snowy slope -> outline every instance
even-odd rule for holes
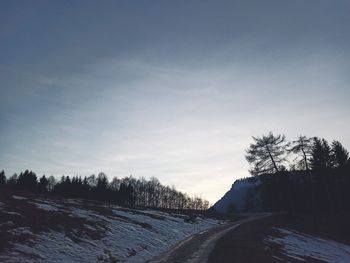
[[[0,204],[0,256],[0,262],[143,262],[164,251],[181,240],[195,233],[222,223],[222,221],[192,214],[187,215],[148,210],[142,210],[128,209],[112,205],[83,200],[69,199],[51,199],[29,198],[13,195]]]
[[[272,246],[274,248],[271,250],[276,252],[276,244],[282,254],[282,255],[299,261],[310,262],[319,261],[333,263],[346,263],[350,262],[350,246],[336,242],[332,240],[321,239],[321,238],[291,230],[280,228],[274,228],[276,235],[266,237],[264,241],[268,250]],[[275,258],[279,258],[277,254]]]
[[[256,187],[260,184],[260,180],[258,178],[254,178],[250,177],[252,178],[247,178],[235,181],[231,188],[220,200],[215,203],[213,207],[216,211],[221,213],[234,212],[241,212],[245,211],[249,201],[250,203],[250,212],[254,211],[259,210],[259,197],[256,191],[255,192]]]

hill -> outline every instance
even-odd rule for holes
[[[215,203],[213,207],[215,211],[220,213],[239,212],[245,212],[249,209],[249,212],[255,212],[261,210],[261,198],[257,188],[261,183],[260,179],[257,177],[252,177],[248,178],[242,179],[235,181],[231,188],[220,200]]]
[[[214,210],[221,213],[234,212],[257,212],[261,211],[270,212],[277,212],[284,211],[294,213],[298,213],[318,215],[329,214],[349,214],[349,208],[350,194],[348,190],[350,185],[349,166],[339,168],[331,168],[322,170],[308,171],[285,171],[268,174],[264,174],[249,178],[238,180],[233,184],[231,189],[213,206]]]
[[[78,199],[68,199],[30,194],[22,192],[0,191],[0,262],[7,262],[143,262],[164,251],[177,242],[193,234],[222,223],[222,220],[207,217],[199,212],[180,213],[175,211],[162,211],[147,209],[132,209],[90,200]]]

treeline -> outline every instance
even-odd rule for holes
[[[252,166],[251,172],[258,177],[261,182],[255,193],[250,195],[247,200],[247,210],[253,210],[254,208],[248,206],[259,196],[262,202],[261,206],[261,210],[268,211],[284,211],[308,213],[350,213],[350,166],[349,153],[339,141],[334,141],[330,144],[327,140],[316,137],[308,138],[302,135],[295,141],[288,143],[283,135],[274,136],[271,132],[269,135],[258,138],[254,138],[254,142],[247,151],[246,157]]]
[[[98,174],[98,176],[93,175],[86,177],[74,176],[76,177],[62,176],[58,182],[53,176],[47,177],[44,175],[38,179],[37,175],[31,171],[27,170],[17,175],[16,173],[7,179],[4,171],[0,172],[0,187],[24,190],[37,193],[48,194],[52,194],[67,197],[78,198],[82,198],[114,203],[122,206],[163,208],[170,209],[184,209],[205,210],[209,208],[209,202],[199,197],[189,197],[188,195],[176,190],[175,187],[164,186],[155,177],[148,180],[144,178],[137,179],[131,176],[120,179],[116,177],[109,182],[108,177],[103,173]]]
[[[349,163],[349,153],[340,142],[335,140],[330,145],[327,140],[316,137],[309,138],[305,136],[299,136],[297,140],[290,142],[286,141],[286,137],[283,135],[274,135],[271,131],[268,135],[260,137],[253,137],[254,141],[246,151],[246,159],[251,165],[250,173],[253,175],[257,175],[290,170],[322,170],[330,168],[339,168],[345,166]]]

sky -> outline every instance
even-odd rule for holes
[[[249,176],[247,163],[244,156],[253,136],[260,136],[272,131],[276,134],[285,134],[288,140],[294,140],[300,134],[340,140],[346,148],[350,149],[350,0],[304,0],[178,1],[154,0],[126,1],[68,1],[32,0],[28,1],[2,0],[0,7],[0,167],[9,175],[30,169],[41,175],[89,175],[105,172],[111,180],[114,176],[157,177],[163,184],[171,185],[191,195],[199,195],[213,203],[222,197],[236,179]]]

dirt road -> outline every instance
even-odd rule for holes
[[[270,214],[260,214],[256,215],[253,215],[246,219],[241,220],[231,223],[209,229],[196,234],[181,242],[169,250],[157,257],[150,261],[150,263],[173,263],[177,262],[186,263],[198,263],[196,262],[204,263],[208,261],[208,256],[215,246],[216,243],[223,235],[242,224],[255,220],[257,220],[268,216]]]

